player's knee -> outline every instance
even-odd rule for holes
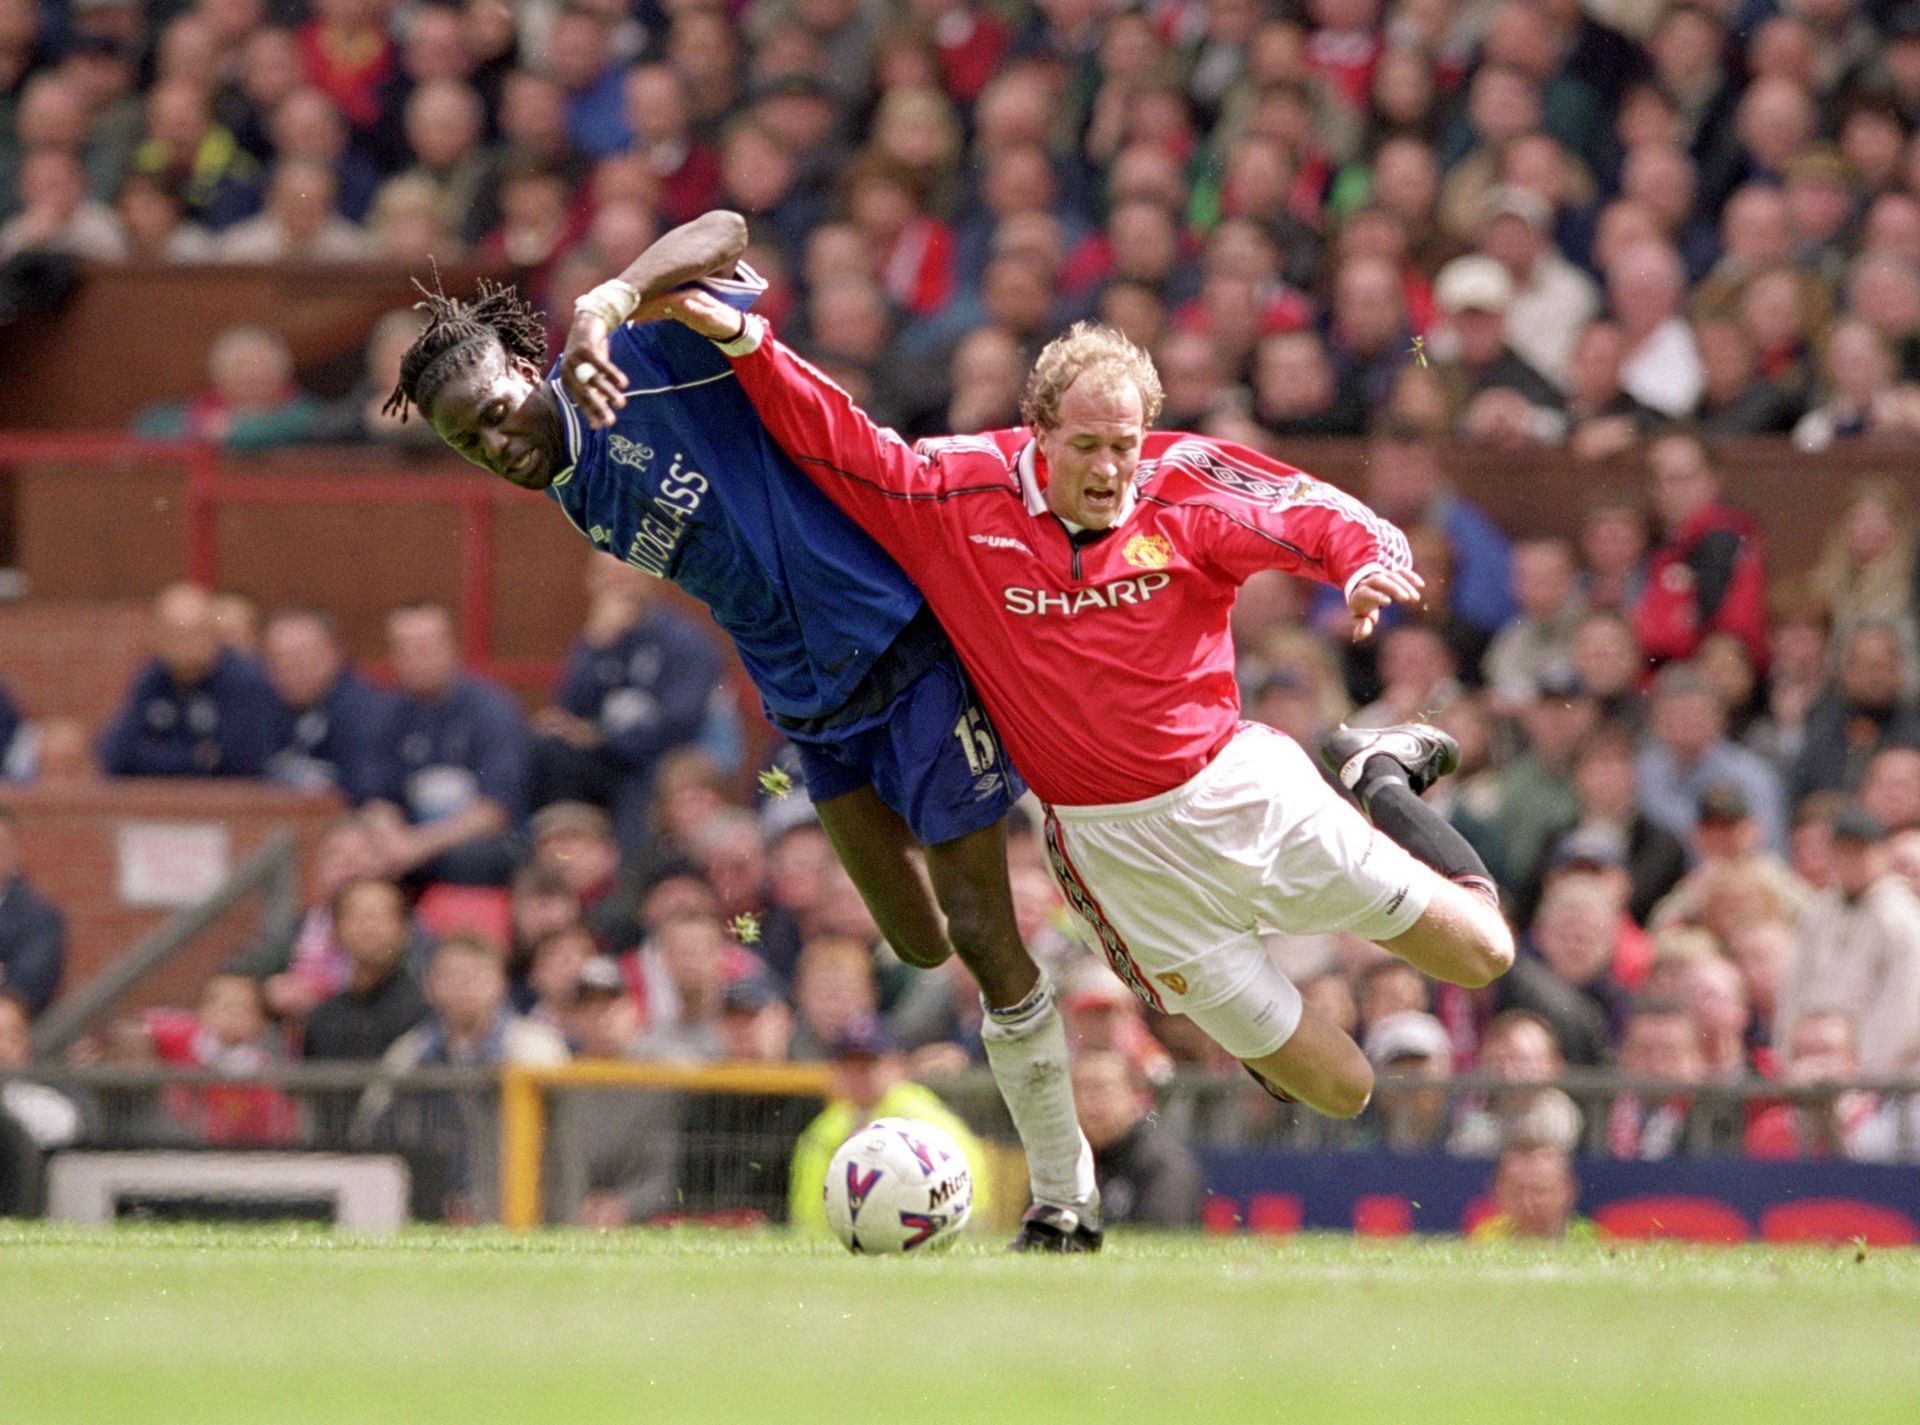
[[[984,903],[969,896],[952,897],[944,907],[947,918],[947,939],[963,961],[976,972],[1006,967],[1026,954],[1019,940],[1017,927],[1007,924]]]
[[[1327,1086],[1324,1103],[1320,1107],[1327,1116],[1338,1118],[1353,1118],[1363,1112],[1370,1101],[1374,1085],[1374,1076],[1371,1068],[1363,1059],[1356,1065],[1350,1066]]]
[[[915,969],[928,970],[937,968],[954,954],[954,946],[946,940],[935,936],[914,938],[902,937],[899,942],[889,938],[889,945],[902,962]]]
[[[1514,965],[1515,945],[1511,929],[1497,912],[1490,912],[1475,923],[1472,942],[1467,949],[1472,978],[1461,981],[1466,988],[1480,988],[1503,975]]]

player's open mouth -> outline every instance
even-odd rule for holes
[[[540,453],[537,447],[529,447],[508,464],[506,472],[509,476],[518,480],[530,476],[539,465]]]

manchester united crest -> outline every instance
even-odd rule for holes
[[[1152,570],[1163,569],[1170,561],[1173,554],[1172,544],[1165,536],[1154,534],[1141,534],[1131,538],[1122,548],[1122,556],[1128,563],[1137,568]]]

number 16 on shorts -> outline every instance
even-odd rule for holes
[[[975,783],[976,798],[982,798],[998,791],[1002,780],[999,771],[1000,753],[994,732],[983,711],[976,706],[969,706],[954,726],[953,734],[959,741]]]

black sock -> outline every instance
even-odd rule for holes
[[[1498,902],[1493,880],[1479,855],[1457,829],[1414,794],[1400,765],[1384,755],[1371,758],[1364,766],[1360,794],[1374,825],[1416,858],[1444,876]]]

